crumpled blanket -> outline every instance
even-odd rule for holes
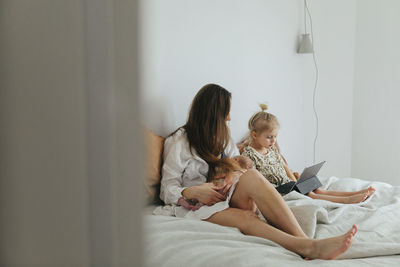
[[[284,198],[296,217],[305,233],[310,237],[318,239],[330,237],[342,234],[348,231],[354,223],[358,226],[358,232],[352,245],[339,259],[358,259],[349,261],[351,266],[362,265],[369,263],[388,266],[394,266],[400,264],[400,214],[400,186],[392,186],[388,184],[379,182],[370,182],[354,178],[343,178],[331,177],[327,179],[322,179],[323,189],[345,191],[354,191],[366,188],[372,185],[377,191],[364,202],[357,204],[342,204],[321,200],[316,200],[295,192],[288,193]],[[306,262],[297,255],[284,249],[271,241],[256,237],[243,235],[238,229],[234,228],[221,226],[202,221],[184,219],[167,216],[146,215],[147,243],[148,251],[159,251],[156,258],[153,253],[151,263],[167,266],[184,266],[190,262],[190,266],[264,266],[268,263],[275,264],[294,264],[301,265],[305,263],[311,265],[321,260]],[[158,214],[170,215],[172,207],[158,207],[154,212]],[[359,259],[366,257],[384,256],[385,255],[396,255],[396,256]],[[323,266],[336,266],[332,260],[328,265]],[[196,254],[201,261],[193,261]]]

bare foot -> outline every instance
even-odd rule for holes
[[[366,192],[364,193],[358,194],[351,196],[346,197],[346,199],[345,203],[349,204],[360,203],[364,201],[370,196],[368,192]]]
[[[355,194],[370,193],[371,196],[375,191],[375,188],[374,188],[371,186],[368,187],[368,188],[361,190],[353,192]]]
[[[356,225],[353,225],[351,229],[347,233],[343,235],[331,238],[324,239],[318,240],[312,240],[312,244],[308,252],[306,251],[301,254],[307,259],[324,259],[328,260],[333,259],[345,252],[350,246],[357,231]]]

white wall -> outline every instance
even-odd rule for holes
[[[308,0],[309,6],[313,19],[315,40],[314,40],[316,55],[319,71],[319,77],[317,93],[317,108],[320,126],[317,144],[316,161],[325,160],[328,162],[321,171],[321,175],[343,177],[350,176],[351,162],[352,130],[352,112],[354,77],[355,21],[356,1],[336,1],[332,0],[314,1]],[[313,76],[305,76],[304,98],[306,113],[304,119],[309,128],[313,128],[314,122],[312,111],[312,98]],[[305,132],[307,137],[305,141],[306,157],[311,162],[314,134],[314,128],[311,132],[308,128]],[[312,66],[306,66],[308,73],[312,71]]]
[[[396,0],[385,0],[381,1],[367,0],[357,1],[357,40],[355,58],[356,71],[355,76],[354,115],[352,160],[353,162],[351,176],[388,182],[392,184],[399,185],[400,170],[399,166],[400,154],[400,127],[399,123],[400,109],[399,101],[400,97],[400,32],[399,28],[400,22],[400,2]]]
[[[143,0],[141,4],[142,67],[143,73],[142,83],[144,108],[146,125],[157,133],[164,136],[185,122],[190,102],[200,87],[207,83],[218,83],[233,93],[231,132],[236,142],[247,132],[247,120],[258,108],[258,103],[267,101],[270,105],[270,111],[278,116],[281,123],[281,128],[279,140],[284,153],[293,169],[299,170],[312,162],[312,147],[314,135],[314,120],[311,101],[315,75],[311,55],[301,55],[296,53],[298,36],[303,30],[303,1],[283,0],[222,1],[154,0]],[[354,39],[355,23],[355,1],[342,1],[309,1],[310,9],[313,16],[316,50],[320,73],[317,99],[320,118],[320,136],[317,146],[317,160],[326,160],[330,163],[323,169],[323,175],[349,176],[351,163],[351,130],[352,116]],[[340,117],[340,127],[332,122],[337,122]]]

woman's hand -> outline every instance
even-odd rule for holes
[[[227,192],[229,192],[229,191],[233,184],[235,180],[235,176],[233,171],[231,171],[225,175],[224,183],[222,185],[222,191],[221,191],[224,196],[226,196]]]
[[[221,190],[226,186],[224,185],[220,186],[216,186],[212,183],[205,183],[201,185],[189,187],[182,191],[182,195],[187,199],[195,199],[199,201],[201,203],[210,206],[225,200],[225,197],[217,191]]]

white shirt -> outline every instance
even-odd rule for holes
[[[197,153],[193,148],[193,155],[191,154],[185,130],[181,127],[176,133],[165,140],[163,157],[164,161],[162,169],[162,173],[160,197],[166,204],[177,204],[179,198],[182,197],[182,191],[186,188],[203,184],[207,181],[208,165]],[[226,156],[230,158],[240,154],[232,139],[230,141],[225,151]]]

